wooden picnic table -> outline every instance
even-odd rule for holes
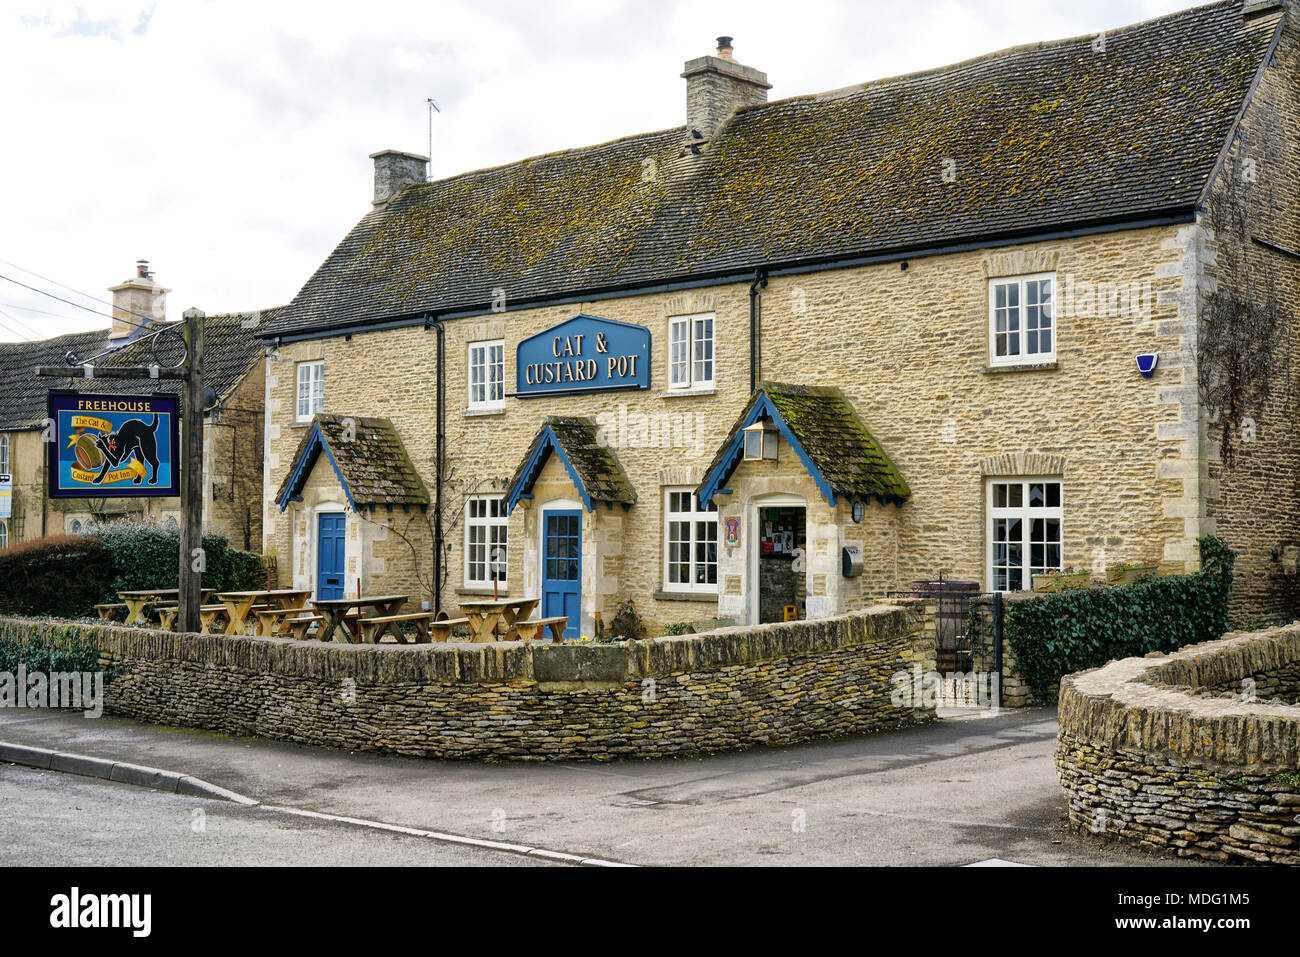
[[[511,641],[518,640],[516,622],[529,618],[540,602],[540,596],[514,599],[482,600],[462,600],[459,604],[460,611],[467,620],[473,642],[493,641],[498,625],[504,623],[507,631],[503,640]]]
[[[142,625],[148,623],[147,606],[178,601],[179,597],[179,588],[172,589],[150,589],[118,591],[118,598],[127,605],[126,625],[138,624]],[[201,604],[208,602],[215,589],[201,589]]]
[[[313,599],[312,604],[323,618],[317,635],[321,641],[334,640],[337,631],[347,643],[360,643],[362,638],[360,626],[355,623],[360,617],[363,609],[373,609],[375,613],[371,617],[392,617],[408,599],[408,595],[380,595],[338,599]],[[379,641],[385,631],[391,631],[399,641],[405,641],[396,629],[397,622],[391,622],[384,630],[374,636],[374,641]]]
[[[247,618],[255,604],[263,604],[290,613],[300,612],[304,609],[311,592],[303,589],[279,589],[273,590],[230,592],[218,594],[217,598],[226,608],[229,618],[225,634],[230,635],[243,635]],[[263,635],[264,624],[259,613],[258,633]],[[280,627],[288,629],[283,621],[277,623]]]

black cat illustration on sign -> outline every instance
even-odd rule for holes
[[[101,435],[94,443],[104,457],[103,465],[92,483],[101,485],[110,469],[115,468],[133,456],[148,464],[150,473],[149,484],[156,484],[158,464],[156,433],[160,420],[156,412],[148,425],[141,419],[131,419],[121,424],[117,431]],[[137,474],[133,481],[134,485],[140,485],[143,477]]]

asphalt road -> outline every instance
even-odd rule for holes
[[[333,866],[339,865],[542,866],[549,862],[512,854],[283,814],[262,808],[249,808],[224,801],[185,797],[91,778],[0,764],[0,866],[238,865],[263,866],[274,865]]]
[[[91,720],[64,714],[0,710],[0,740],[49,747],[180,771],[270,804],[319,811],[643,865],[965,865],[994,858],[1030,865],[1145,865],[1179,862],[1079,836],[1063,829],[1064,803],[1052,760],[1056,731],[1054,710],[1031,709],[834,742],[685,759],[597,764],[479,764],[351,753],[140,724],[112,716]],[[97,813],[143,825],[150,815],[136,812],[159,796],[116,788],[118,811],[107,798]],[[435,851],[408,848],[403,840],[355,838],[367,854],[390,850],[385,862],[401,863]],[[244,852],[265,860],[284,854],[328,855],[326,847],[295,850],[287,840]],[[29,829],[28,820],[5,813],[0,832],[8,846]],[[256,815],[223,809],[222,826],[260,826]],[[182,812],[180,827],[194,802],[170,797],[164,802]],[[299,823],[261,821],[260,827],[292,831]],[[77,812],[65,811],[64,825],[73,828]],[[130,832],[94,823],[122,839]],[[194,843],[182,833],[175,844],[178,850]]]

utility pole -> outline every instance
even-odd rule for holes
[[[200,631],[201,577],[206,567],[206,555],[202,547],[203,449],[203,416],[204,386],[203,381],[204,313],[195,307],[184,312],[188,357],[183,400],[181,495],[182,514],[179,551],[179,604],[177,628],[180,633],[196,633]]]

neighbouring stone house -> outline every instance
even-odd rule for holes
[[[945,68],[767,103],[767,75],[734,60],[730,43],[686,64],[686,125],[426,183],[426,158],[393,151],[376,153],[374,204],[278,317],[267,325],[264,545],[296,587],[395,592],[450,610],[471,595],[543,595],[545,613],[569,614],[571,633],[599,631],[628,599],[651,627],[717,616],[749,621],[833,614],[939,574],[1003,590],[1026,588],[1042,570],[1143,561],[1194,569],[1198,537],[1215,531],[1241,552],[1236,600],[1246,613],[1283,618],[1300,610],[1294,585],[1300,537],[1300,400],[1291,366],[1300,284],[1300,34],[1293,4],[1231,0],[1087,37],[1011,49]]]
[[[49,389],[68,389],[100,393],[177,393],[180,385],[173,381],[86,379],[79,368],[70,368],[68,379],[35,377],[35,366],[64,366],[70,354],[83,361],[109,352],[95,366],[146,365],[169,357],[156,356],[145,336],[164,324],[166,292],[142,261],[135,277],[109,289],[113,294],[113,321],[109,328],[30,342],[0,344],[0,474],[12,474],[11,516],[0,520],[0,548],[48,534],[76,533],[92,521],[130,516],[148,517],[164,523],[180,520],[180,498],[66,499],[47,496],[47,457],[43,433]],[[259,334],[278,314],[278,308],[261,311],[208,316],[205,328],[205,381],[215,394],[215,404],[205,413],[203,511],[204,530],[224,532],[234,548],[261,550],[262,524],[264,349]]]

